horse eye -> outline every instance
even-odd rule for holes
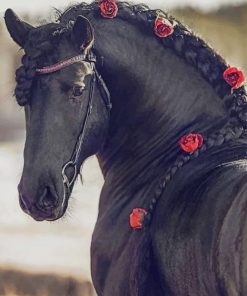
[[[84,87],[80,86],[75,86],[73,89],[73,96],[78,97],[82,95],[84,90]]]

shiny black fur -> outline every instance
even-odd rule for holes
[[[95,287],[98,295],[113,296],[205,295],[246,295],[246,272],[244,251],[246,247],[245,237],[246,199],[245,189],[246,177],[246,92],[243,86],[232,94],[230,88],[223,79],[223,72],[228,66],[225,61],[200,39],[178,21],[167,15],[171,22],[176,23],[175,32],[172,36],[162,39],[157,38],[153,32],[154,21],[159,11],[149,9],[144,5],[132,5],[126,2],[119,3],[119,14],[114,20],[102,19],[97,1],[89,5],[84,3],[70,7],[59,16],[58,23],[41,27],[40,36],[46,46],[48,40],[44,34],[50,30],[54,31],[54,36],[61,38],[70,31],[70,24],[80,15],[86,16],[94,27],[94,51],[99,58],[97,66],[112,94],[113,108],[106,145],[97,154],[105,180],[100,201],[99,214],[92,241],[92,274]],[[179,150],[178,141],[181,136],[191,131],[203,133],[205,144],[197,151],[189,156]],[[131,230],[128,223],[128,217],[134,207],[142,207],[148,209],[145,229],[138,231]],[[28,88],[30,84],[23,86],[20,81],[21,74],[17,73],[17,97],[27,99],[20,104],[28,104]],[[24,61],[23,77],[33,66],[32,61],[27,66]],[[34,43],[43,44],[33,37]],[[36,57],[35,62],[45,62]],[[50,55],[50,63],[54,56]]]

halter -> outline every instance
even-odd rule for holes
[[[82,61],[90,63],[92,71],[90,82],[90,89],[86,115],[83,121],[81,130],[70,160],[63,166],[62,171],[62,175],[64,190],[64,194],[62,203],[62,207],[63,207],[68,193],[70,196],[73,184],[77,177],[79,170],[79,159],[82,149],[84,142],[87,124],[93,107],[93,102],[94,88],[96,81],[99,85],[99,89],[109,115],[112,107],[110,96],[110,94],[105,83],[95,67],[96,61],[96,56],[91,52],[78,55],[57,63],[53,65],[41,68],[35,70],[39,74],[48,74],[56,72],[75,63]],[[73,168],[73,174],[71,179],[68,177],[67,172],[69,168]]]

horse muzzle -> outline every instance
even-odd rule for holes
[[[26,193],[25,189],[20,185],[18,186],[19,196],[19,200],[20,206],[25,213],[29,215],[37,221],[45,221],[43,220],[52,221],[59,219],[64,213],[66,209],[61,209],[61,205],[59,203],[59,197],[55,190],[49,186],[46,186],[43,190],[42,194],[38,198],[34,199],[30,194]]]

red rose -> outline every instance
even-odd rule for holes
[[[115,1],[116,0],[103,0],[102,2],[101,0],[100,7],[101,11],[101,15],[106,18],[112,18],[116,17],[118,11],[118,7]]]
[[[173,33],[174,31],[173,25],[166,19],[158,16],[155,21],[154,31],[156,35],[162,38],[167,37]]]
[[[223,75],[224,79],[232,88],[232,90],[237,89],[244,83],[245,79],[244,73],[240,70],[239,70],[235,67],[231,67],[227,69],[226,69]]]
[[[192,153],[194,152],[203,145],[203,139],[202,135],[198,134],[191,134],[193,133],[186,135],[181,138],[179,142],[179,144],[182,150],[186,151],[184,152]]]
[[[139,229],[143,228],[143,222],[145,217],[147,213],[148,212],[144,209],[140,208],[135,208],[132,212],[130,216],[130,226],[134,229]]]

